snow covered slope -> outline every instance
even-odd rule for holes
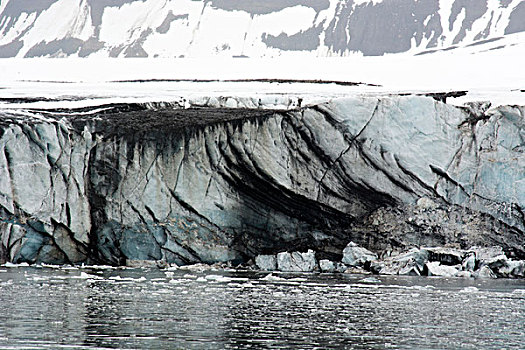
[[[498,49],[515,44],[519,38],[515,33],[525,32],[525,1],[515,0],[256,0],[0,0],[0,57],[87,57],[209,57],[213,56],[236,57],[320,56],[377,55],[392,53],[424,54],[436,51],[466,48],[471,50]]]

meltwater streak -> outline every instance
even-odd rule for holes
[[[46,348],[82,349],[121,348],[196,348],[217,349],[256,348],[334,348],[373,349],[397,348],[408,349],[460,348],[475,349],[520,349],[525,343],[525,282],[521,280],[476,280],[399,277],[368,277],[353,275],[304,274],[295,275],[226,271],[169,271],[141,269],[125,269],[5,267],[0,269],[0,312],[3,316],[0,325],[0,347],[9,349]]]

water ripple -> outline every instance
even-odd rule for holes
[[[521,349],[525,343],[525,282],[514,280],[462,280],[386,277],[367,277],[347,275],[305,274],[300,275],[210,271],[172,271],[133,269],[92,268],[74,269],[7,266],[0,275],[0,311],[3,316],[0,326],[0,345],[6,349],[58,348],[69,349],[110,349],[174,348],[197,349],[293,348],[312,349],[439,349],[443,348],[490,349]]]

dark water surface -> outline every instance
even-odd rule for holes
[[[141,349],[205,349],[286,348],[309,349],[344,348],[367,349],[525,349],[525,280],[484,280],[402,277],[376,277],[352,275],[310,274],[273,274],[253,272],[139,269],[19,267],[0,267],[0,349],[104,349],[108,348]]]

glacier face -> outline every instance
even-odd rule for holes
[[[0,123],[0,210],[1,261],[64,263],[92,262],[122,264],[127,260],[163,260],[179,264],[200,262],[245,261],[259,254],[315,249],[321,257],[338,259],[349,240],[376,250],[445,245],[468,246],[498,244],[514,256],[525,257],[525,203],[524,108],[510,106],[493,108],[477,103],[461,109],[423,96],[341,98],[308,107],[268,110],[241,100],[236,105],[250,108],[199,107],[186,109],[164,104],[127,104],[52,111],[4,109]],[[426,214],[417,207],[420,203],[434,202],[440,209]]]
[[[0,57],[61,57],[65,56],[84,57],[90,56],[111,57],[208,57],[212,56],[241,57],[269,57],[301,55],[318,56],[344,56],[354,53],[369,55],[408,52],[418,54],[488,42],[498,42],[504,36],[525,31],[524,21],[525,3],[518,0],[383,0],[379,1],[333,0],[240,1],[208,0],[201,1],[185,0],[159,2],[154,0],[42,0],[27,2],[16,0],[6,0],[0,6]]]

